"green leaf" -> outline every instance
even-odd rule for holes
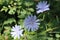
[[[2,6],[4,7],[0,10],[3,11],[7,12],[8,8],[4,6]]]
[[[10,11],[8,13],[11,15],[15,14],[16,10],[16,9],[15,5],[14,7],[10,7]]]
[[[48,37],[48,40],[53,40],[53,38]]]
[[[59,34],[56,34],[56,37],[59,38],[60,36]]]
[[[4,26],[5,29],[4,32],[5,35],[9,35],[10,33],[11,27],[9,26]]]
[[[21,14],[26,14],[27,12],[24,8],[21,12]]]
[[[26,13],[27,15],[27,11],[23,9],[22,12],[21,10],[19,15],[18,13],[18,18],[24,18],[25,16]]]
[[[32,8],[27,8],[28,11],[33,12],[34,12],[34,9]]]
[[[33,2],[25,2],[24,5],[28,7],[33,5]]]
[[[1,35],[0,33],[0,40],[5,40],[4,35]]]
[[[3,4],[4,0],[0,0],[0,4]]]
[[[23,2],[18,2],[17,5],[21,5],[22,3]]]
[[[11,18],[5,21],[4,22],[4,26],[6,24],[10,24],[14,22],[15,22],[17,21],[13,18]]]

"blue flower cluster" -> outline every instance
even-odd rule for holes
[[[37,19],[37,18],[34,14],[34,17],[33,15],[29,16],[26,18],[25,17],[24,24],[26,29],[28,29],[28,31],[32,30],[30,31],[34,31],[38,30],[39,25],[40,23],[39,24],[39,19]],[[47,4],[47,1],[42,1],[44,2],[39,2],[36,7],[38,8],[36,8],[37,12],[36,10],[37,14],[40,13],[44,12],[45,11],[49,10],[49,6],[51,5]]]
[[[29,31],[34,31],[38,30],[40,24],[40,20],[39,18],[38,20],[36,15],[31,15],[33,14],[29,15],[25,18],[24,23],[24,28],[28,30]],[[41,3],[41,1],[35,6],[37,7],[36,10],[37,10],[36,13],[38,14],[43,12],[49,10],[49,6],[51,5],[47,4],[47,1],[42,1]],[[11,32],[12,38],[13,36],[15,40],[16,39],[16,36],[19,40],[20,36],[24,35],[21,33],[23,33],[23,29],[21,29],[21,26],[15,25],[15,28],[14,25]]]

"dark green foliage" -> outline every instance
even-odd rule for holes
[[[50,3],[50,10],[48,11],[42,12],[44,13],[36,14],[36,5],[38,1],[34,0],[0,0],[0,40],[13,40],[13,39],[10,34],[11,28],[12,26],[16,24],[21,25],[23,26],[22,29],[24,27],[23,22],[24,22],[24,20],[27,16],[32,14],[37,16],[38,19],[40,19],[40,23],[39,28],[37,31],[33,32],[29,32],[25,30],[24,33],[24,37],[23,37],[19,40],[60,40],[60,0],[45,0],[48,1],[49,5]],[[43,0],[38,0],[41,1]],[[52,34],[53,34],[53,35],[52,36]],[[54,36],[54,34],[55,34],[55,35]]]

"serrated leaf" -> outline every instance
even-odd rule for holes
[[[21,14],[26,14],[27,12],[27,11],[23,9],[21,12]]]
[[[10,7],[10,11],[8,13],[12,15],[15,14],[16,11],[16,7]]]
[[[34,9],[32,8],[27,8],[28,11],[33,12],[34,12]]]
[[[18,2],[17,5],[21,5],[22,3],[23,2]]]
[[[32,2],[25,2],[24,5],[29,7],[30,6],[34,5],[33,4]]]
[[[10,24],[14,22],[15,22],[17,21],[13,18],[11,18],[5,21],[4,22],[4,26],[6,24]]]
[[[4,6],[2,6],[4,7],[0,10],[3,11],[7,12],[8,8]]]

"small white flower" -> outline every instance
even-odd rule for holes
[[[13,36],[15,40],[16,38],[20,39],[20,36],[23,36],[22,32],[23,34],[23,29],[22,31],[21,26],[15,25],[15,28],[14,25],[11,31],[12,38]]]
[[[47,4],[47,1],[42,1],[44,2],[39,2],[37,6],[36,4],[37,9],[36,7],[37,13],[41,13],[45,11],[49,10],[49,6],[51,5]]]

